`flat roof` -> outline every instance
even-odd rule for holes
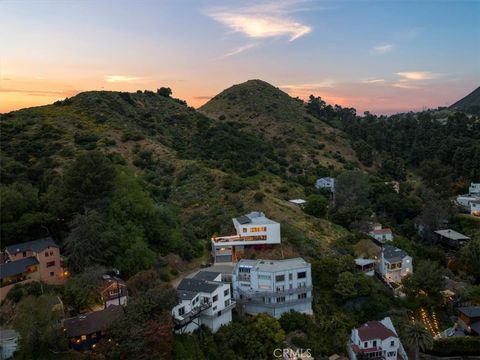
[[[445,229],[443,230],[439,230],[433,231],[437,234],[443,237],[453,240],[470,240],[470,237],[467,236],[455,231],[451,229]]]
[[[369,259],[357,258],[355,261],[356,265],[363,266],[371,264],[373,264],[377,261],[373,259]]]
[[[249,224],[278,224],[278,223],[266,217],[264,213],[258,211],[254,211],[249,213],[242,216],[237,217],[232,219],[237,222],[242,225]]]
[[[246,266],[254,268],[259,271],[273,272],[289,270],[293,269],[309,267],[311,265],[302,258],[298,257],[298,258],[287,259],[281,260],[264,260],[260,259],[256,260],[241,259],[238,263],[238,267]]]

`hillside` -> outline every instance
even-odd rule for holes
[[[230,87],[214,97],[199,109],[201,113],[229,124],[237,124],[250,133],[272,142],[275,147],[283,150],[286,155],[290,170],[294,173],[300,173],[306,170],[321,166],[341,169],[347,164],[357,164],[356,156],[344,134],[318,119],[308,114],[302,101],[291,97],[279,89],[261,80],[249,80],[249,81]]]
[[[285,249],[291,252],[320,251],[331,241],[347,233],[340,227],[307,215],[286,200],[293,197],[305,197],[304,188],[293,180],[288,166],[291,155],[284,152],[273,139],[250,133],[236,122],[225,122],[210,118],[185,105],[182,101],[148,91],[133,93],[96,91],[83,93],[55,104],[12,112],[1,116],[2,192],[6,200],[2,206],[2,239],[7,244],[43,236],[46,228],[62,243],[70,236],[75,219],[85,211],[71,207],[65,199],[66,173],[72,173],[83,153],[87,159],[99,152],[105,155],[117,170],[113,193],[106,201],[109,205],[104,211],[109,222],[118,222],[115,214],[125,206],[127,201],[135,202],[144,199],[145,208],[135,206],[124,211],[125,221],[133,217],[142,239],[158,254],[176,253],[187,259],[207,255],[208,239],[213,233],[232,232],[230,217],[256,209],[266,211],[285,225]],[[154,216],[158,222],[159,234],[149,229],[150,224],[145,222],[149,216]],[[265,195],[261,202],[253,198],[258,191]],[[86,171],[96,171],[87,164]],[[300,141],[295,147],[301,152]]]
[[[467,112],[467,113],[480,114],[480,87],[479,87],[473,91],[469,94],[452,105],[448,108],[460,110]]]

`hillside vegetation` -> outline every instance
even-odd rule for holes
[[[477,87],[476,89],[466,96],[450,106],[451,109],[455,109],[464,111],[468,113],[476,114],[480,114],[480,87]]]

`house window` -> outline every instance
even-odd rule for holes
[[[26,257],[26,251],[23,251],[22,254],[23,257]]]
[[[184,315],[185,313],[185,309],[186,308],[183,307],[179,308],[178,312],[180,316]]]
[[[230,300],[225,300],[225,307],[228,307],[230,304]]]
[[[364,348],[368,348],[368,342],[364,342]]]
[[[394,351],[390,352],[388,352],[387,356],[390,357],[392,357],[396,355],[396,352]]]
[[[271,276],[269,275],[263,275],[259,274],[258,277],[259,280],[270,280],[271,278]]]
[[[53,251],[50,251],[49,255],[50,253],[50,256],[53,256]]]
[[[50,272],[50,276],[54,276],[54,272]]]
[[[247,232],[247,228],[244,227],[243,230],[244,233]]]
[[[395,342],[393,339],[390,344],[391,347],[395,346]]]
[[[376,347],[377,343],[377,342],[375,339],[372,344],[373,347]]]
[[[214,306],[212,310],[215,311],[216,311],[217,307],[218,306]]]
[[[306,278],[306,272],[304,271],[305,272],[301,272],[297,273],[297,277],[298,279],[305,278]]]
[[[224,290],[224,296],[228,296],[229,294],[229,289],[225,289],[227,290]]]
[[[218,311],[217,315],[219,318],[222,314],[222,312],[220,311]]]
[[[218,295],[217,295],[213,296],[213,297],[212,301],[215,302],[218,300]]]
[[[48,257],[49,256],[48,252],[45,252],[45,257]]]
[[[283,282],[285,279],[285,275],[277,275],[275,278],[276,282]]]
[[[307,297],[307,293],[300,293],[302,294],[298,294],[298,299],[306,299]]]
[[[50,261],[52,262],[47,262],[46,265],[47,269],[49,267],[51,267],[55,266],[55,261]]]
[[[98,334],[95,333],[91,334],[90,338],[91,336],[91,339],[94,339],[98,336],[96,335]]]
[[[293,280],[293,274],[291,273],[289,273],[289,279],[290,281]]]
[[[276,302],[279,303],[284,303],[285,301],[285,297],[277,297]]]
[[[86,335],[82,335],[81,338],[82,341],[85,341],[87,339]]]
[[[115,290],[110,290],[109,293],[110,296],[115,296],[119,294],[119,289],[113,289]]]

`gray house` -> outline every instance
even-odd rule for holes
[[[233,271],[232,278],[234,297],[238,303],[237,310],[253,315],[264,312],[278,318],[284,313],[292,310],[303,313],[312,314],[312,294],[311,265],[301,258],[295,258],[283,260],[250,260],[242,259],[236,265]]]

